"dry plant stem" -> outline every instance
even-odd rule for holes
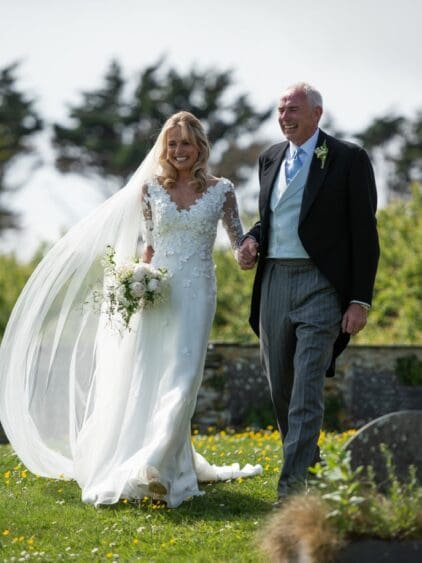
[[[293,496],[285,502],[285,506],[276,512],[270,519],[260,534],[259,542],[264,553],[269,560],[274,563],[327,563],[331,561],[341,546],[341,541],[333,526],[328,519],[328,508],[325,502],[316,496],[303,494]]]

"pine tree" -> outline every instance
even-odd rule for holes
[[[34,108],[34,102],[18,89],[16,73],[19,63],[14,63],[0,70],[0,196],[7,192],[6,176],[12,164],[14,164],[19,156],[30,153],[33,149],[29,141],[32,136],[42,128],[42,122]],[[17,227],[17,219],[16,215],[0,204],[0,231]]]
[[[393,115],[376,118],[362,131],[354,135],[364,146],[375,160],[381,163],[386,173],[386,180],[390,195],[410,195],[412,182],[422,182],[422,112],[418,112],[413,119]]]
[[[98,89],[84,93],[80,103],[70,108],[70,124],[66,126],[58,124],[54,125],[54,141],[57,151],[57,166],[62,172],[75,171],[84,174],[93,173],[122,184],[133,172],[146,155],[165,121],[171,114],[181,110],[191,111],[204,123],[211,144],[213,159],[211,163],[213,173],[230,177],[237,185],[248,180],[251,168],[256,164],[258,154],[267,143],[257,139],[257,132],[261,125],[270,116],[271,110],[256,111],[244,93],[230,98],[228,92],[233,83],[232,72],[212,69],[200,71],[193,69],[183,74],[172,68],[165,69],[163,58],[140,72],[136,85],[131,91],[123,77],[121,67],[116,61],[112,62],[106,73],[103,85]]]

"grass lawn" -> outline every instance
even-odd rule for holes
[[[195,448],[210,461],[217,464],[238,463],[263,464],[264,474],[257,477],[202,485],[206,494],[183,503],[181,507],[174,509],[153,505],[148,498],[138,502],[122,501],[114,506],[97,508],[81,503],[79,489],[75,482],[40,478],[33,475],[24,468],[8,446],[0,446],[0,561],[22,561],[27,560],[52,561],[73,559],[77,561],[171,561],[208,562],[231,561],[254,562],[264,561],[258,550],[255,534],[271,511],[271,505],[275,498],[276,484],[281,461],[281,447],[278,433],[270,429],[238,433],[220,432],[193,436]],[[342,445],[347,438],[348,434],[328,435],[323,434],[320,441],[323,449],[325,443]]]

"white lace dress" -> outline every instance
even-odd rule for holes
[[[170,275],[170,296],[165,303],[142,312],[132,338],[136,339],[133,358],[127,364],[134,366],[124,381],[105,384],[109,396],[97,402],[103,411],[94,415],[79,436],[75,462],[75,476],[82,488],[84,501],[98,505],[114,503],[120,498],[141,498],[151,494],[149,484],[157,481],[168,491],[163,497],[169,507],[176,507],[189,497],[201,494],[197,481],[222,480],[261,473],[262,467],[248,465],[241,469],[238,464],[222,467],[211,465],[200,455],[194,451],[191,441],[190,423],[202,378],[208,339],[216,307],[216,290],[212,250],[220,217],[234,247],[242,233],[233,186],[229,180],[221,179],[200,196],[189,209],[178,209],[167,191],[157,181],[144,188],[143,206],[147,227],[146,240],[155,250],[152,264],[156,267],[166,267]],[[96,425],[95,420],[100,421],[101,428]],[[96,462],[90,464],[89,456]]]

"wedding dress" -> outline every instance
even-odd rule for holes
[[[199,481],[223,480],[262,473],[261,466],[217,466],[209,464],[191,445],[190,425],[202,376],[208,340],[216,304],[216,291],[212,252],[218,221],[221,217],[233,247],[242,234],[233,187],[229,180],[221,179],[206,190],[188,209],[179,209],[168,192],[155,180],[150,180],[136,197],[136,206],[128,208],[128,196],[117,194],[112,214],[107,219],[105,211],[87,221],[90,237],[97,223],[101,233],[109,229],[115,238],[87,241],[76,260],[75,242],[82,240],[82,229],[62,247],[53,249],[16,306],[2,344],[0,375],[0,416],[7,435],[18,454],[30,470],[43,476],[73,478],[81,485],[83,501],[96,505],[116,503],[120,498],[138,499],[158,492],[169,507],[177,507],[187,498],[202,494],[198,486]],[[106,242],[125,248],[134,244],[134,234],[114,225],[117,205],[121,207],[119,222],[126,213],[127,225],[134,223],[136,215],[147,243],[154,247],[153,266],[167,268],[170,288],[167,300],[135,315],[130,332],[118,336],[85,305],[75,313],[75,305],[84,299],[92,282],[99,274],[98,260],[94,259]],[[92,253],[85,271],[79,273],[88,252]],[[72,270],[64,275],[65,263]],[[23,347],[18,358],[19,339]],[[121,231],[126,233],[124,238],[116,236]]]

